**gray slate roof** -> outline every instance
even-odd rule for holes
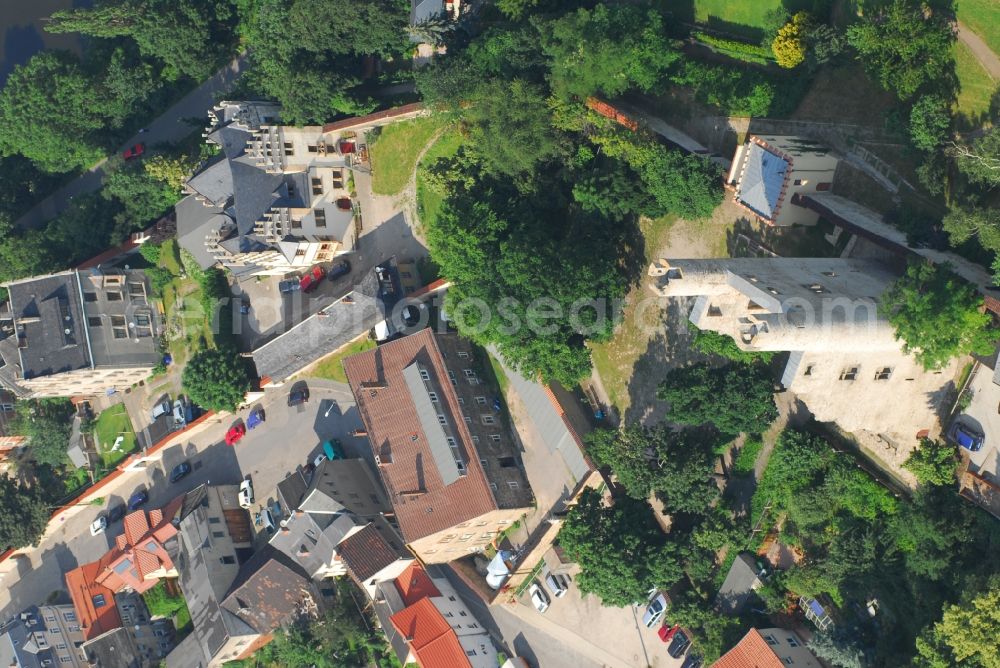
[[[137,647],[129,630],[119,627],[98,636],[84,643],[82,647],[92,665],[96,668],[140,668],[143,664]],[[198,664],[190,664],[194,666]]]
[[[754,588],[760,585],[760,581],[757,575],[757,566],[751,554],[741,553],[734,561],[718,593],[716,601],[721,611],[725,614],[736,614],[742,611],[754,595]]]
[[[790,165],[786,160],[752,141],[748,150],[743,175],[739,185],[738,196],[739,200],[766,219],[773,219],[777,212],[779,200]]]

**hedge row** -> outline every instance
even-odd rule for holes
[[[774,57],[771,49],[757,44],[748,43],[735,40],[718,37],[699,31],[692,34],[695,40],[724,55],[747,62],[766,65],[774,61]]]

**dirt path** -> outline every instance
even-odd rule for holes
[[[966,45],[972,52],[976,58],[994,80],[1000,80],[1000,57],[990,49],[988,45],[975,33],[967,26],[957,21],[958,39]]]
[[[419,209],[416,191],[416,176],[424,156],[450,126],[450,123],[437,130],[421,150],[416,159],[413,172],[410,176],[407,186],[397,197],[397,203],[406,208],[408,212],[414,234],[426,247],[427,243],[424,235],[423,226],[420,220],[418,211]]]

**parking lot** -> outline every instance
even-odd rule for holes
[[[969,456],[971,470],[1000,485],[1000,386],[993,382],[993,370],[982,364],[968,385],[972,395],[972,399],[968,407],[956,419],[984,436],[983,446],[977,453],[962,449],[963,456]]]

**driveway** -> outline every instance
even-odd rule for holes
[[[246,413],[223,420],[210,418],[213,422],[189,439],[182,439],[163,450],[161,461],[151,463],[146,469],[127,473],[112,485],[101,506],[84,505],[77,513],[68,513],[59,529],[48,536],[35,551],[19,559],[18,568],[5,575],[0,583],[0,622],[31,605],[44,603],[52,594],[66,600],[64,573],[84,563],[96,560],[108,550],[123,529],[120,521],[102,535],[90,536],[89,526],[97,516],[109,508],[123,503],[138,489],[148,489],[150,498],[145,508],[149,510],[163,506],[173,498],[202,484],[236,484],[249,475],[254,482],[256,497],[261,501],[273,496],[276,484],[299,465],[303,465],[321,451],[322,439],[340,438],[347,456],[372,456],[364,440],[349,435],[362,424],[347,385],[328,381],[309,381],[310,399],[302,408],[287,407],[287,391],[279,389],[266,393],[261,403],[267,413],[267,422],[251,432],[234,448],[224,444],[224,434],[232,424],[246,417]],[[181,481],[170,485],[168,478],[171,469],[185,459],[192,464],[193,472]]]
[[[993,382],[994,371],[985,365],[980,365],[967,390],[972,392],[972,399],[967,409],[956,419],[984,434],[985,438],[982,449],[977,452],[970,452],[964,449],[960,449],[963,456],[968,456],[971,470],[989,479],[995,483],[1000,484],[1000,407],[1000,387]]]

